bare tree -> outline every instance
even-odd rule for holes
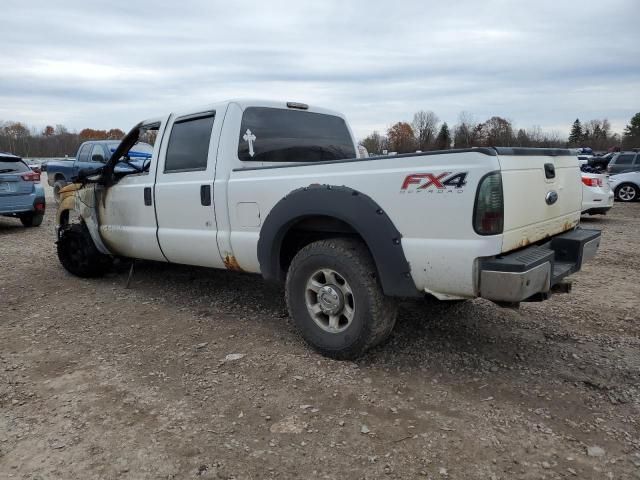
[[[381,154],[385,146],[386,142],[386,138],[381,135],[376,131],[374,131],[368,136],[361,140],[360,143],[366,148],[369,153]]]
[[[436,114],[431,111],[417,111],[414,115],[411,125],[415,135],[417,148],[424,151],[435,148],[435,141],[438,131],[438,126],[439,120]]]
[[[454,128],[454,148],[468,148],[474,146],[475,140],[474,133],[478,124],[470,113],[464,111],[459,114],[458,123]]]

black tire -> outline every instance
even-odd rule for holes
[[[110,269],[111,263],[111,257],[100,253],[95,246],[87,229],[84,224],[73,224],[65,227],[61,230],[59,239],[57,243],[57,253],[60,262],[65,269],[74,275],[84,278],[101,277]]]
[[[293,259],[287,274],[285,292],[289,313],[306,342],[323,355],[336,359],[351,360],[361,356],[365,351],[387,339],[395,324],[397,313],[397,304],[394,299],[385,296],[378,280],[375,264],[365,244],[361,241],[342,238],[336,238],[313,242],[300,250]],[[322,270],[332,271],[345,282],[340,288],[347,287],[351,293],[341,295],[343,302],[352,305],[350,321],[345,315],[339,318],[347,324],[340,327],[340,331],[331,332],[327,330],[328,326],[322,328],[309,309],[308,302],[315,302],[320,306],[320,295],[311,300],[316,294],[307,288],[308,282]],[[316,318],[325,315],[324,311],[316,313]]]
[[[20,219],[24,227],[37,227],[41,225],[44,217],[44,213],[28,213],[30,214],[20,215]]]
[[[57,180],[54,182],[53,189],[53,193],[54,199],[57,204],[60,203],[60,189],[61,189],[67,185],[67,182],[63,180]]]
[[[625,202],[631,202],[636,201],[640,199],[640,190],[637,185],[630,183],[624,183],[616,187],[615,194],[615,198],[620,201]],[[622,198],[619,194],[623,193]]]

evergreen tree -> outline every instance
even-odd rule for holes
[[[579,119],[577,118],[572,125],[571,132],[569,136],[569,145],[575,146],[579,146],[582,142],[584,137],[581,123]]]
[[[630,123],[626,127],[623,134],[623,148],[627,149],[640,147],[640,111],[631,118]]]
[[[452,140],[448,125],[445,121],[442,125],[436,138],[436,145],[439,150],[443,150],[451,148],[451,142]]]

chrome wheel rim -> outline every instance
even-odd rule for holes
[[[347,329],[353,321],[355,310],[355,300],[353,291],[344,277],[332,269],[321,269],[313,273],[307,282],[305,290],[305,301],[309,314],[316,324],[325,331],[332,333],[339,333]]]
[[[628,186],[625,186],[621,187],[618,193],[619,198],[625,201],[630,201],[634,199],[636,195],[636,191],[633,187],[626,185]]]

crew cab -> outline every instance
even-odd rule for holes
[[[61,264],[74,275],[89,277],[104,274],[114,256],[251,272],[283,285],[289,312],[305,340],[323,354],[336,358],[354,358],[388,337],[395,323],[398,298],[432,296],[444,301],[480,297],[510,305],[521,301],[546,299],[554,291],[567,290],[565,279],[596,254],[601,232],[579,228],[582,183],[576,156],[567,150],[510,148],[477,148],[361,158],[348,123],[339,113],[298,103],[234,100],[141,121],[132,129],[100,171],[62,189],[58,213],[57,250]],[[150,138],[155,138],[151,160],[141,167],[132,167],[126,153]]]
[[[54,200],[59,201],[59,190],[71,182],[81,174],[91,173],[103,167],[105,163],[120,144],[120,140],[92,140],[83,142],[79,147],[76,157],[68,160],[52,160],[46,163],[47,179],[49,185],[53,187]],[[128,152],[129,158],[141,164],[151,157],[152,147],[147,144],[139,143],[134,150]]]

